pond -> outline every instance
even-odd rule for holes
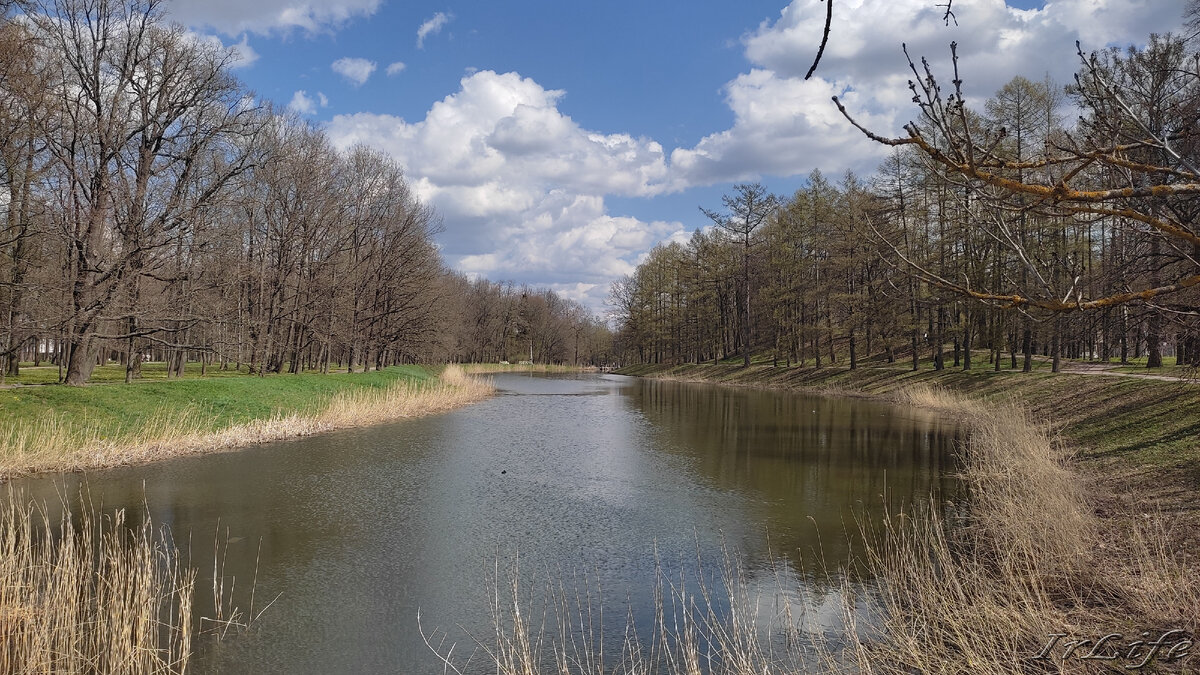
[[[36,498],[78,493],[84,483],[93,503],[138,514],[148,509],[155,523],[169,527],[177,544],[200,570],[197,615],[212,616],[213,551],[222,550],[225,586],[244,613],[270,605],[250,628],[221,640],[199,639],[192,673],[441,673],[444,666],[427,641],[449,651],[464,670],[489,671],[480,652],[462,667],[480,639],[494,638],[492,604],[498,580],[501,600],[512,599],[507,583],[514,576],[535,596],[551,581],[583,605],[603,606],[604,620],[591,638],[618,654],[629,622],[647,638],[654,622],[656,582],[720,576],[730,554],[751,592],[787,596],[806,610],[806,619],[818,632],[838,625],[843,583],[867,587],[872,581],[851,563],[863,529],[872,530],[883,515],[930,503],[953,504],[962,491],[955,477],[956,426],[921,411],[868,401],[591,374],[543,376],[496,375],[497,397],[451,413],[256,447],[92,474],[40,478],[19,484]]]

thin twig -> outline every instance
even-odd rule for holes
[[[832,20],[832,4],[833,0],[825,0],[827,7],[827,13],[824,27],[822,40],[814,61],[804,78],[806,80],[810,79],[814,73],[821,59],[829,38]]]

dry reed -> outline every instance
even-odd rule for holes
[[[437,380],[414,383],[403,381],[384,388],[345,390],[334,395],[325,407],[313,414],[287,414],[238,424],[214,431],[202,405],[178,409],[160,409],[136,429],[115,438],[105,436],[97,425],[76,421],[67,415],[54,415],[32,420],[12,420],[0,425],[0,477],[43,471],[68,471],[142,463],[177,456],[227,450],[262,443],[310,435],[334,429],[368,425],[442,412],[487,398],[494,390],[490,380],[467,376],[460,366],[448,366]]]
[[[918,673],[1107,672],[1140,662],[1146,650],[1118,659],[1084,659],[1092,644],[1070,655],[1066,648],[1044,649],[1054,634],[1065,634],[1064,640],[1094,640],[1120,632],[1117,644],[1126,645],[1148,631],[1195,630],[1200,602],[1196,572],[1169,550],[1156,517],[1101,519],[1096,514],[1064,448],[1049,431],[1013,403],[985,404],[924,386],[904,393],[906,401],[963,416],[971,432],[965,448],[965,477],[972,492],[967,514],[961,522],[943,523],[937,512],[889,516],[882,539],[868,543],[869,566],[881,582],[882,631],[870,641],[859,641],[852,653],[860,673]],[[1118,650],[1109,646],[1100,653],[1113,656]]]
[[[86,510],[77,526],[67,514],[54,523],[44,510],[24,503],[10,490],[6,504],[0,506],[0,673],[117,673],[136,674],[183,673],[187,666],[193,632],[191,619],[195,572],[180,565],[177,552],[169,542],[157,536],[148,518],[139,524],[127,524],[123,510],[99,519]]]
[[[545,573],[542,585],[523,580],[515,562],[504,574],[498,562],[490,584],[493,634],[485,638],[471,636],[475,651],[466,655],[442,630],[424,634],[426,643],[443,663],[447,673],[481,672],[476,661],[482,656],[482,669],[505,675],[751,675],[835,672],[844,669],[840,659],[828,646],[823,631],[811,625],[795,588],[785,588],[784,576],[778,569],[775,578],[776,587],[769,599],[751,591],[738,558],[727,551],[720,565],[720,577],[708,577],[698,560],[692,577],[680,570],[678,577],[669,578],[656,560],[656,583],[653,589],[654,613],[651,626],[639,627],[627,612],[619,646],[606,648],[603,598],[598,582],[575,574]]]
[[[1131,640],[1150,640],[1175,627],[1194,635],[1200,613],[1200,577],[1169,545],[1163,521],[1151,515],[1104,520],[1097,517],[1062,445],[1013,402],[990,404],[921,385],[897,396],[904,402],[958,416],[968,424],[964,475],[972,496],[953,523],[942,522],[938,505],[925,512],[886,515],[882,537],[873,537],[865,522],[866,566],[876,582],[868,592],[847,582],[841,589],[844,613],[840,636],[807,630],[789,608],[761,623],[761,600],[749,592],[736,563],[727,556],[716,603],[712,584],[665,583],[661,575],[655,593],[656,616],[649,643],[644,645],[631,621],[620,654],[607,656],[597,642],[603,615],[597,595],[552,586],[538,599],[511,574],[507,593],[493,593],[494,637],[475,644],[498,675],[598,675],[605,673],[648,675],[761,675],[810,672],[921,673],[1109,672],[1137,665],[1148,650],[1125,652]],[[1057,644],[1041,659],[1034,659],[1054,634],[1092,641],[1121,632],[1123,660],[1082,660],[1089,646],[1070,656]],[[443,636],[433,647],[452,671],[460,673]],[[856,595],[865,591],[874,610],[863,626]],[[1149,667],[1180,668],[1160,661]],[[777,596],[797,593],[781,586]]]

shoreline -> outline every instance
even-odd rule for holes
[[[336,390],[314,409],[281,413],[210,429],[206,414],[207,401],[197,401],[189,407],[176,410],[156,410],[135,434],[115,439],[70,418],[70,413],[58,413],[23,423],[18,420],[0,432],[4,450],[0,465],[0,483],[46,473],[71,473],[145,464],[180,457],[228,452],[272,442],[300,438],[336,430],[373,425],[446,412],[492,397],[495,389],[488,378],[470,376],[459,366],[446,366],[439,375],[418,380],[397,378],[381,386],[349,386]]]
[[[631,376],[883,400],[957,416],[967,422],[969,437],[962,449],[972,505],[966,528],[949,528],[934,514],[899,514],[881,540],[868,544],[868,564],[882,581],[888,618],[883,637],[852,649],[863,673],[943,672],[949,663],[970,664],[973,673],[1006,673],[1026,669],[1051,634],[1093,640],[1114,632],[1129,636],[1160,628],[1200,633],[1200,572],[1194,552],[1200,537],[1200,518],[1192,507],[1197,491],[1194,469],[1200,436],[1190,432],[1199,425],[1196,384],[1054,374],[910,371],[888,368],[797,368],[692,366],[638,366],[618,371]],[[1044,665],[1065,672],[1087,672],[1088,662],[1059,649]]]
[[[854,370],[838,366],[777,368],[769,365],[741,366],[689,364],[629,366],[616,372],[630,376],[776,390],[910,403],[905,389],[930,387],[996,406],[1012,402],[1047,428],[1065,448],[1070,462],[1101,511],[1170,513],[1188,533],[1181,537],[1181,547],[1200,543],[1200,514],[1191,506],[1200,490],[1200,383],[1189,380],[1166,382],[1137,377],[1099,377],[1087,374],[977,370],[969,371],[867,366]]]

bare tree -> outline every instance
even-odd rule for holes
[[[910,60],[915,79],[909,83],[922,114],[923,125],[906,124],[907,137],[885,138],[858,124],[835,96],[834,100],[846,118],[872,140],[894,147],[910,146],[980,197],[999,205],[1009,214],[1033,208],[1046,217],[1077,218],[1112,218],[1189,249],[1200,243],[1198,234],[1165,205],[1170,201],[1200,194],[1200,174],[1191,160],[1173,148],[1197,134],[1195,125],[1180,124],[1174,133],[1156,131],[1129,106],[1120,90],[1107,79],[1094,55],[1086,58],[1082,80],[1097,96],[1085,99],[1093,114],[1124,129],[1121,139],[1104,139],[1092,133],[1082,139],[1066,134],[1048,144],[1043,155],[1026,161],[1007,157],[998,150],[1008,135],[1005,127],[980,133],[969,124],[955,55],[954,89],[947,96],[926,64],[922,74]],[[996,306],[1066,312],[1100,308],[1138,301],[1144,302],[1200,284],[1196,260],[1171,283],[1141,285],[1089,298],[1076,278],[1066,279],[1067,289],[1061,296],[1043,280],[1023,288],[980,290],[946,278],[910,260],[906,261],[925,281]],[[1193,92],[1200,74],[1192,62],[1177,73]],[[1097,182],[1094,177],[1105,170],[1123,176],[1125,184],[1116,186]],[[999,222],[1006,244],[1028,259],[1016,235]],[[1137,150],[1154,150],[1161,162],[1130,155]]]
[[[742,246],[741,320],[739,334],[744,366],[749,367],[751,360],[751,341],[750,332],[751,310],[751,249],[754,243],[753,236],[755,231],[768,220],[778,206],[778,201],[761,183],[741,183],[733,187],[734,194],[723,196],[722,201],[726,211],[718,211],[701,208],[702,212],[720,229],[738,240]]]
[[[134,313],[110,314],[124,298],[128,307],[136,307],[139,281],[160,275],[177,241],[188,236],[193,222],[229,181],[251,164],[249,137],[255,133],[258,117],[246,103],[242,89],[227,71],[233,53],[188,39],[181,27],[164,27],[157,18],[160,0],[141,0],[125,3],[114,0],[56,0],[31,18],[57,58],[57,77],[49,84],[58,97],[63,122],[47,138],[55,161],[54,192],[59,200],[59,227],[68,244],[65,266],[70,277],[67,383],[84,384],[98,360],[99,339],[168,341],[178,329],[165,325],[166,317],[146,317],[144,322]],[[109,334],[100,333],[105,321],[117,321],[119,331]]]

